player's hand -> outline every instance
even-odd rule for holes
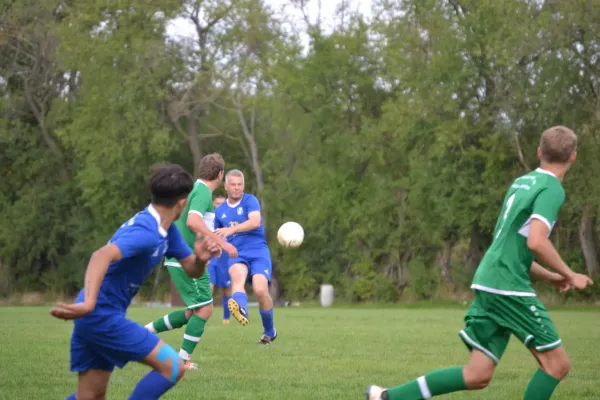
[[[82,317],[92,312],[95,306],[86,303],[64,304],[60,303],[58,306],[50,310],[50,314],[55,317],[59,319],[67,320],[71,320]]]
[[[223,250],[228,254],[230,258],[235,258],[239,255],[238,254],[237,248],[229,243],[225,243],[225,245],[223,245]]]
[[[230,227],[227,227],[223,228],[219,228],[214,231],[215,234],[223,238],[224,239],[230,236],[234,233],[232,228]]]
[[[577,273],[572,276],[571,276],[569,280],[569,284],[578,290],[582,290],[584,289],[588,286],[593,284],[593,282],[591,278],[586,275]]]
[[[194,244],[194,251],[196,255],[201,261],[208,262],[215,254],[218,258],[221,254],[221,250],[220,246],[216,242],[216,241],[208,237],[206,237],[201,240],[196,240]]]
[[[570,280],[564,279],[561,280],[548,282],[552,285],[562,294],[568,291],[572,288],[572,286],[569,281]]]

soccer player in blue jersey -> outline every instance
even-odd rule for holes
[[[111,374],[115,366],[122,368],[130,361],[139,361],[149,366],[153,369],[138,382],[129,399],[158,399],[181,379],[184,373],[184,366],[176,351],[144,327],[126,318],[126,311],[131,301],[148,275],[164,256],[178,258],[187,273],[193,277],[199,277],[204,273],[206,262],[215,254],[220,254],[220,249],[214,240],[207,238],[194,242],[194,253],[183,239],[173,222],[179,218],[194,183],[191,176],[179,165],[169,165],[156,168],[150,182],[151,204],[122,225],[115,233],[107,244],[93,253],[87,268],[84,285],[74,304],[60,304],[49,312],[55,317],[64,320],[74,320],[74,328],[71,338],[71,371],[79,373],[77,391],[69,396],[66,400],[104,399]]]
[[[250,194],[244,193],[244,174],[238,170],[231,170],[225,176],[225,186],[228,196],[227,200],[215,210],[215,233],[224,238],[238,249],[238,257],[229,259],[229,273],[231,280],[233,294],[228,304],[231,315],[243,325],[249,324],[247,305],[248,297],[245,291],[245,283],[250,280],[259,305],[264,331],[258,343],[269,345],[276,339],[277,333],[274,327],[273,308],[273,302],[269,292],[269,286],[272,270],[270,252],[267,245],[264,227],[261,217],[260,205],[257,198]]]
[[[231,297],[231,282],[228,271],[228,265],[229,257],[227,253],[223,253],[220,257],[213,257],[209,263],[208,268],[210,279],[210,285],[211,293],[214,295],[215,288],[221,288],[223,309],[223,324],[228,325],[230,322],[230,312],[228,306],[228,302]],[[213,197],[213,205],[216,210],[226,199],[226,197],[222,195],[218,194]]]

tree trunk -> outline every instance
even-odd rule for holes
[[[198,170],[200,161],[202,157],[202,152],[200,146],[198,135],[198,118],[195,112],[193,111],[189,114],[188,123],[188,136],[190,152],[191,152],[193,160],[193,164],[194,177],[198,176]]]
[[[582,252],[583,252],[585,263],[588,275],[593,276],[600,274],[600,266],[598,259],[597,245],[595,231],[595,214],[588,212],[584,212],[580,220],[579,229],[579,238]]]
[[[447,236],[444,242],[444,247],[439,257],[439,260],[441,268],[441,275],[444,281],[454,290],[455,287],[451,272],[451,261],[452,251],[456,243],[457,239],[453,233]]]

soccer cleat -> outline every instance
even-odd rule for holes
[[[277,337],[277,331],[275,331],[275,335],[272,337],[267,336],[269,335],[263,334],[260,339],[257,343],[258,344],[271,345],[273,341],[275,341]]]
[[[239,304],[232,298],[228,300],[228,307],[230,311],[232,316],[242,325],[245,326],[249,323],[247,311],[241,307],[240,308]]]
[[[198,365],[195,363],[193,363],[189,360],[187,360],[184,365],[184,369],[189,370],[195,370],[199,369]]]
[[[372,385],[368,387],[366,394],[366,400],[388,400],[386,389],[375,385]]]
[[[228,325],[230,324],[230,320],[228,319],[224,319],[222,323],[224,324],[222,325]]]

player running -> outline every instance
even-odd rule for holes
[[[229,274],[231,281],[233,294],[227,303],[231,314],[243,325],[249,324],[247,307],[248,297],[245,291],[245,283],[250,280],[254,293],[258,300],[264,331],[258,343],[269,345],[276,339],[277,333],[274,327],[273,314],[273,302],[269,292],[269,286],[272,270],[270,251],[267,245],[263,223],[261,218],[260,205],[256,197],[250,194],[244,193],[244,176],[242,172],[234,169],[227,173],[225,179],[225,186],[228,196],[227,200],[216,209],[215,228],[215,233],[235,245],[239,252],[239,257],[232,257],[229,261]]]
[[[531,277],[553,285],[563,292],[571,288],[582,290],[594,283],[588,276],[573,272],[564,262],[548,238],[566,196],[561,183],[570,166],[576,159],[577,136],[569,129],[559,125],[543,132],[538,153],[541,163],[540,168],[516,179],[507,190],[494,233],[494,239],[477,269],[471,287],[475,292],[475,298],[465,316],[465,327],[459,334],[471,353],[467,366],[437,370],[403,385],[389,389],[373,386],[367,390],[367,400],[407,400],[428,399],[434,396],[458,391],[482,389],[488,385],[512,335],[524,344],[538,361],[540,367],[530,381],[524,395],[524,400],[547,400],[570,369],[570,363],[556,329],[545,307],[536,296],[531,284]],[[556,272],[550,272],[534,261],[535,257]]]
[[[120,227],[105,246],[95,251],[92,255],[87,268],[84,287],[79,294],[74,304],[61,304],[49,313],[59,319],[74,320],[74,328],[71,338],[71,371],[79,373],[77,391],[69,396],[66,400],[104,399],[111,374],[115,366],[122,368],[130,361],[139,361],[154,369],[140,380],[129,399],[158,399],[181,379],[184,373],[183,363],[178,358],[176,351],[142,326],[126,318],[126,310],[147,276],[164,255],[179,260],[184,271],[191,276],[201,276],[204,272],[206,262],[221,249],[211,238],[193,243],[194,255],[173,223],[180,215],[185,206],[187,197],[193,186],[193,179],[180,165],[168,165],[155,170],[150,182],[151,204]]]
[[[147,324],[146,328],[152,332],[157,333],[180,328],[187,324],[183,337],[179,355],[185,362],[185,369],[198,369],[197,364],[191,362],[190,358],[202,336],[207,322],[212,313],[213,302],[208,269],[199,279],[192,278],[182,270],[182,266],[178,260],[173,258],[166,258],[165,263],[175,286],[187,309],[174,311]],[[216,241],[225,251],[234,257],[238,255],[236,248],[213,233],[214,227],[214,209],[212,193],[221,183],[224,171],[224,160],[220,154],[215,153],[204,156],[201,160],[199,166],[199,178],[195,183],[184,210],[181,216],[175,223],[188,245],[192,246],[197,237],[209,237]]]
[[[208,265],[208,269],[210,277],[210,286],[213,297],[215,288],[221,288],[222,294],[223,316],[223,324],[228,325],[230,322],[230,312],[228,306],[228,301],[231,297],[231,282],[228,271],[228,265],[229,258],[227,254],[223,254],[219,257],[213,257]],[[226,199],[224,195],[215,195],[213,201],[215,209],[219,207]]]

